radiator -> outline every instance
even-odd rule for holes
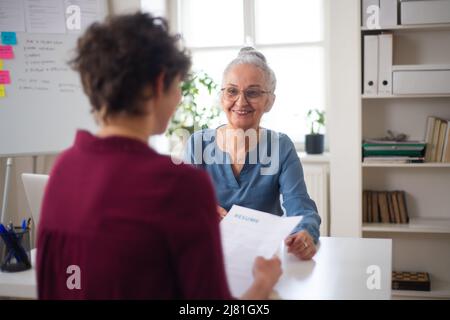
[[[322,222],[320,228],[320,232],[321,236],[329,236],[328,219],[328,202],[329,204],[328,195],[328,163],[303,163],[304,177],[307,188],[308,193],[310,197],[314,200],[317,206],[318,212],[321,218]]]

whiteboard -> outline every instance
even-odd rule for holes
[[[32,28],[25,13],[25,31],[16,32],[17,44],[13,46],[14,58],[10,60],[3,60],[3,70],[9,70],[11,84],[5,84],[5,97],[0,98],[0,156],[11,156],[56,153],[67,148],[72,145],[77,129],[95,130],[95,124],[90,109],[90,102],[83,92],[78,73],[74,72],[67,63],[73,57],[77,39],[83,30],[74,31],[66,29],[64,25],[61,32],[61,23],[48,24],[48,29],[37,30]],[[60,2],[63,9],[72,4],[78,4],[98,8],[99,19],[103,19],[107,11],[106,0],[60,0],[40,1],[22,0],[25,7],[30,3],[48,5]],[[32,22],[43,29],[45,23],[34,16]],[[15,26],[10,28],[20,30],[20,26]],[[47,20],[52,17],[48,15],[42,18]],[[66,23],[66,16],[62,16],[62,21]],[[0,0],[2,2],[19,0]],[[5,27],[0,20],[0,26]],[[15,31],[1,29],[0,31]],[[2,13],[0,7],[0,19]],[[50,14],[56,15],[55,11]]]

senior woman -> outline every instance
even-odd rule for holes
[[[175,165],[168,157],[160,155],[148,146],[149,136],[163,133],[181,98],[180,82],[189,70],[190,58],[178,46],[177,37],[169,35],[166,20],[139,13],[133,15],[113,16],[103,23],[93,24],[79,40],[73,66],[80,74],[84,90],[92,105],[92,111],[101,128],[95,134],[82,130],[78,131],[73,146],[62,153],[52,170],[45,194],[38,234],[37,257],[38,294],[41,299],[231,299],[225,274],[214,192],[207,174],[187,165]],[[258,256],[253,267],[254,282],[242,298],[262,299],[267,298],[281,274],[280,260],[276,258],[267,260]]]
[[[234,204],[267,212],[280,216],[284,214],[280,200],[280,194],[283,199],[282,204],[288,216],[303,216],[302,221],[285,241],[289,251],[301,259],[308,260],[314,256],[319,235],[320,220],[315,203],[308,195],[303,175],[303,170],[294,145],[287,135],[259,127],[262,116],[272,108],[275,98],[276,79],[263,54],[250,47],[241,48],[237,57],[224,70],[221,97],[221,104],[229,123],[216,129],[208,129],[196,132],[189,138],[185,161],[206,170],[212,178],[219,204],[218,209],[219,215],[223,217]]]

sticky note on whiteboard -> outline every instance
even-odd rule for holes
[[[1,32],[1,40],[2,44],[7,45],[17,45],[17,39],[16,32]]]
[[[5,97],[6,93],[5,95],[5,86],[1,84],[0,85],[0,98],[1,98]]]
[[[0,59],[0,70],[3,70],[3,60]]]
[[[10,84],[11,82],[10,78],[10,74],[8,70],[3,70],[1,71],[0,72],[0,85],[5,84]]]
[[[12,59],[14,58],[13,47],[9,45],[0,45],[0,59]]]

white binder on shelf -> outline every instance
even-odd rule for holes
[[[380,2],[380,25],[383,29],[383,27],[388,27],[397,26],[398,24],[397,19],[398,21],[397,15],[398,17],[398,0],[379,0]]]
[[[364,38],[364,95],[378,95],[378,35],[365,35]]]
[[[393,33],[386,33],[378,36],[379,46],[379,50],[378,89],[378,94],[383,95],[392,95],[392,76],[393,54]]]

